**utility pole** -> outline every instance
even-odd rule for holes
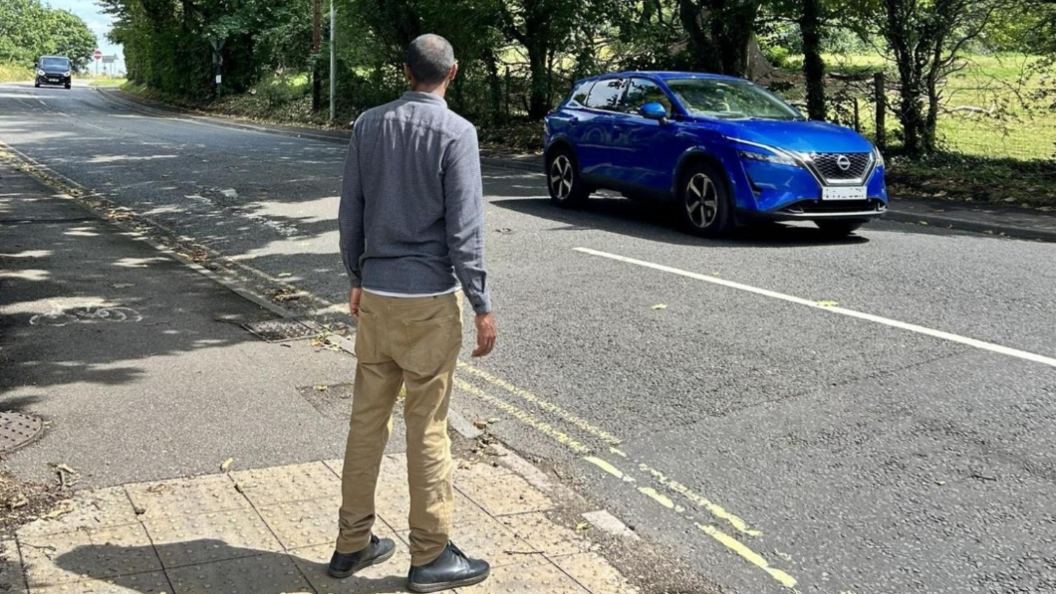
[[[311,50],[312,54],[312,108],[314,112],[320,108],[321,98],[321,75],[319,65],[319,58],[321,42],[321,0],[313,0],[313,23],[312,46]]]
[[[335,113],[336,81],[336,47],[335,43],[336,37],[335,33],[336,23],[336,15],[335,0],[330,0],[330,60],[330,68],[329,77],[330,81],[329,96],[329,120],[332,124],[336,117]]]
[[[221,83],[222,77],[221,75],[223,60],[221,52],[227,39],[216,37],[210,38],[210,43],[213,49],[213,62],[215,66],[216,99],[219,99],[221,94]]]

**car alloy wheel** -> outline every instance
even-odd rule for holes
[[[689,178],[685,194],[685,206],[689,219],[693,225],[700,229],[706,229],[715,221],[719,213],[719,197],[714,182],[705,173],[699,172]]]
[[[563,201],[569,198],[572,192],[574,181],[574,169],[568,157],[564,155],[559,155],[552,163],[550,171],[550,182],[552,193],[558,200]]]

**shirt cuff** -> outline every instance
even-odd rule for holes
[[[470,295],[467,294],[467,297],[476,314],[481,315],[487,314],[492,312],[492,305],[489,293],[482,293],[484,294]]]

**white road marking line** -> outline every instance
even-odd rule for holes
[[[909,331],[992,352],[1050,366],[1056,368],[1056,358],[1049,357],[947,332],[836,306],[822,301],[810,300],[693,272],[578,246],[575,251],[669,273],[788,302]]]

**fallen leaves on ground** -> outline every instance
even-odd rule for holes
[[[234,462],[233,458],[229,457],[222,462],[220,466],[221,472],[226,472],[230,469]]]

